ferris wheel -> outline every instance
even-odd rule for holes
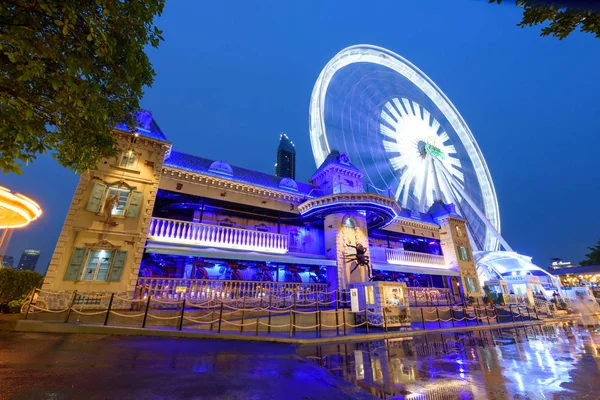
[[[500,219],[497,198],[489,170],[471,131],[455,107],[435,83],[409,61],[386,49],[369,45],[356,45],[342,50],[325,66],[314,87],[310,103],[310,138],[316,165],[320,166],[330,152],[336,150],[348,154],[352,162],[365,173],[370,186],[391,193],[404,208],[426,212],[437,199],[455,205],[458,211],[467,221],[468,233],[475,250],[496,251],[501,244],[506,251],[511,249],[500,235]]]

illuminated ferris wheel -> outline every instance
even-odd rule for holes
[[[403,208],[426,212],[436,199],[454,204],[461,215],[466,218],[470,238],[475,250],[496,251],[501,244],[506,251],[511,249],[500,235],[500,220],[497,198],[489,170],[478,146],[468,126],[454,106],[441,90],[420,70],[404,58],[386,49],[368,45],[357,45],[342,50],[326,65],[315,84],[310,103],[310,136],[315,161],[318,167],[330,152],[336,150],[348,154],[355,165],[364,171],[371,186],[391,192]]]

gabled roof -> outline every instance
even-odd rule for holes
[[[142,110],[137,113],[136,118],[137,122],[136,127],[136,131],[139,135],[153,139],[168,142],[167,138],[158,125],[150,112],[145,110]],[[131,132],[128,127],[124,124],[117,124],[114,128],[127,132]]]
[[[360,174],[365,175],[351,163],[346,154],[342,154],[336,150],[332,150],[330,154],[326,158],[313,175],[313,177],[316,177],[329,167],[333,165],[341,167]]]
[[[438,200],[438,201],[434,202],[430,208],[429,207],[428,213],[434,218],[439,218],[445,216],[451,216],[463,219],[456,211],[455,205],[451,204],[446,204],[442,201]]]
[[[289,178],[284,178],[231,165],[227,165],[231,168],[231,175],[221,173],[211,167],[216,161],[175,151],[171,151],[165,160],[163,165],[179,169],[210,175],[235,181],[264,187],[275,190],[299,194],[310,197],[316,197],[322,195],[318,188],[307,183],[296,181],[297,191],[289,183]],[[282,180],[286,180],[283,185],[281,185]]]

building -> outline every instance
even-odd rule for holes
[[[295,148],[293,143],[286,134],[282,133],[280,136],[280,140],[277,152],[277,163],[275,164],[277,177],[295,179],[295,161],[296,153]]]
[[[573,263],[569,261],[565,261],[560,258],[552,258],[551,260],[551,264],[548,269],[549,271],[556,270],[572,268],[578,267],[578,265]]]
[[[23,270],[35,270],[40,254],[39,250],[26,249],[23,252],[16,269]]]
[[[356,266],[357,252],[369,257],[375,280],[404,280],[413,291],[431,286],[454,296],[481,296],[481,289],[464,220],[452,205],[437,201],[424,213],[402,208],[393,198],[364,191],[362,173],[346,155],[333,150],[306,184],[287,177],[267,174],[177,151],[148,112],[138,115],[139,126],[134,134],[119,126],[114,132],[121,150],[119,158],[102,161],[96,169],[82,174],[43,284],[45,290],[84,293],[110,292],[135,298],[149,296],[174,297],[176,287],[185,286],[191,300],[217,293],[239,281],[245,281],[244,293],[258,293],[268,281],[270,290],[294,286],[317,291],[348,290],[352,284],[369,280],[369,268]],[[279,153],[295,155],[282,134]]]
[[[588,286],[596,293],[600,293],[600,265],[593,265],[589,266],[582,266],[557,269],[551,270],[551,273],[559,278],[564,287],[573,287]]]
[[[3,257],[2,255],[2,260],[0,261],[0,265],[6,267],[13,268],[14,266],[14,257],[6,255],[4,255]]]

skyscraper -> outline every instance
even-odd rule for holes
[[[17,267],[17,269],[22,270],[35,270],[36,266],[38,260],[40,255],[40,251],[38,250],[27,249],[23,251],[23,252]]]
[[[276,176],[280,177],[287,178],[295,179],[295,157],[296,153],[293,142],[289,139],[287,135],[281,132],[280,140],[277,152],[277,163],[275,164],[276,170]]]
[[[8,255],[3,255],[5,256],[0,256],[3,259],[0,261],[0,265],[6,267],[13,268],[14,264],[14,259],[13,257]]]

